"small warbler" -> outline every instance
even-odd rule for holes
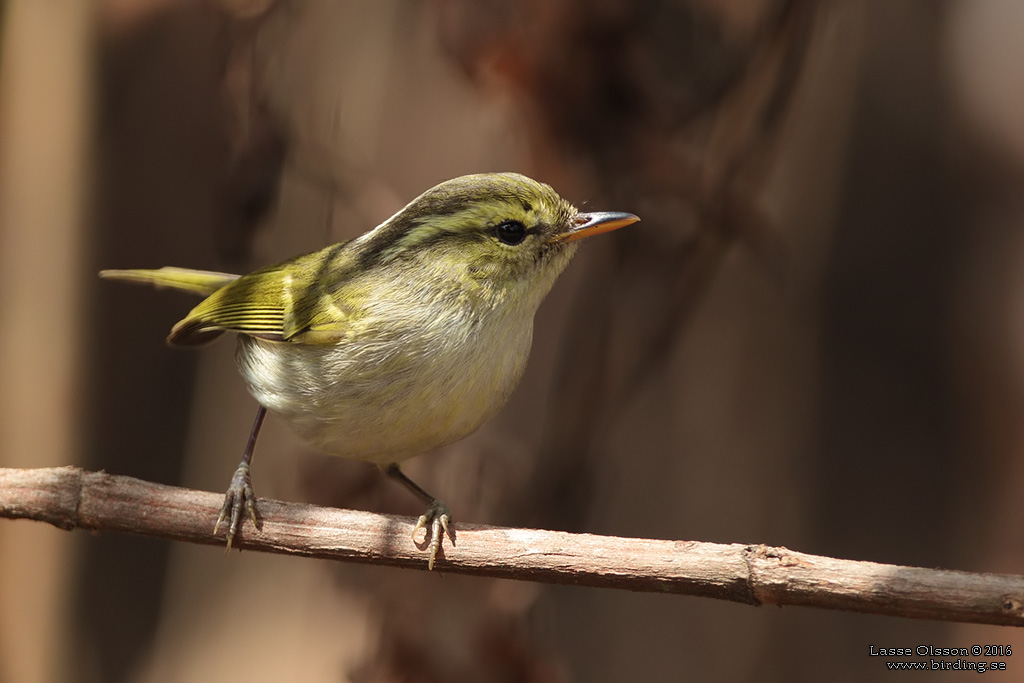
[[[497,412],[517,385],[529,355],[535,311],[576,250],[580,238],[627,226],[639,220],[634,214],[612,212],[582,213],[546,185],[512,172],[462,176],[430,188],[381,225],[355,239],[260,269],[245,276],[178,268],[101,271],[100,277],[138,282],[187,291],[207,297],[170,330],[169,345],[196,347],[229,331],[238,333],[236,359],[241,373],[260,406],[243,457],[233,477],[213,533],[226,523],[227,547],[231,547],[246,513],[258,527],[250,470],[255,442],[267,410],[279,415],[310,445],[329,454],[375,462],[429,505],[412,532],[425,528],[430,539],[428,567],[432,570],[443,533],[449,533],[449,508],[404,476],[396,463],[464,438]]]

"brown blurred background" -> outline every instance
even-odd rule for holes
[[[99,268],[173,265],[241,271],[362,233],[437,181],[470,172],[511,169],[537,177],[586,208],[635,211],[644,222],[587,244],[538,314],[534,353],[524,381],[506,409],[478,433],[407,468],[463,521],[644,537],[775,544],[839,557],[987,572],[1024,573],[1024,267],[1024,115],[1023,5],[1015,0],[658,0],[430,2],[314,0],[5,0],[0,9],[0,467],[74,465],[209,490],[225,489],[256,409],[233,368],[229,341],[192,354],[168,350],[162,338],[194,302],[184,296],[98,281]],[[933,623],[799,608],[754,608],[704,599],[546,586],[242,553],[105,534],[65,533],[38,523],[0,522],[0,681],[350,681],[899,680],[868,647],[1014,645],[1008,681],[1024,677],[1024,641],[1014,629]],[[419,505],[369,467],[307,452],[271,417],[258,449],[253,480],[260,496],[413,515]]]

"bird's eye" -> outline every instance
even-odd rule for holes
[[[513,246],[522,243],[526,237],[527,233],[525,226],[521,222],[513,220],[507,220],[497,225],[495,229],[495,235],[502,243]]]

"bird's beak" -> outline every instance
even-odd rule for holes
[[[641,219],[634,214],[619,212],[594,212],[592,213],[580,213],[572,221],[569,228],[555,237],[555,241],[564,243],[590,236],[615,230],[637,222]]]

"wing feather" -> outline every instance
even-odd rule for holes
[[[215,292],[199,304],[172,329],[167,341],[173,345],[188,346],[206,343],[226,331],[232,331],[272,341],[312,343],[326,343],[332,340],[328,334],[303,335],[315,320],[338,329],[344,327],[346,315],[343,308],[334,306],[328,312],[316,305],[329,290],[342,286],[352,271],[346,264],[351,260],[344,252],[340,244],[258,270],[241,277]],[[325,314],[333,320],[321,321]]]

